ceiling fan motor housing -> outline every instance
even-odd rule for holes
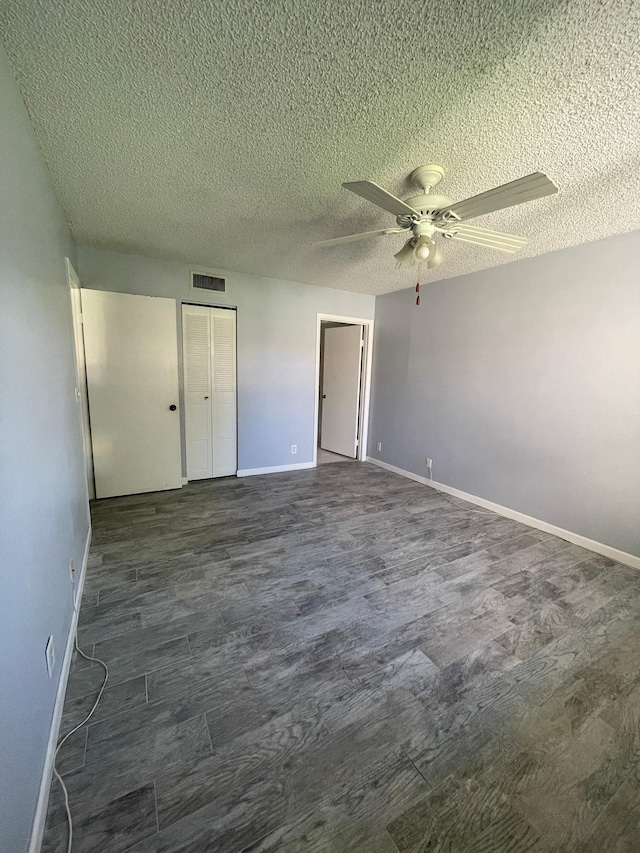
[[[415,238],[426,237],[432,237],[436,230],[433,220],[429,219],[425,219],[413,224],[412,231]]]
[[[419,213],[421,218],[434,219],[439,211],[452,205],[453,201],[449,198],[444,196],[432,193],[425,193],[405,200],[407,204]],[[416,219],[408,215],[402,214],[395,219],[400,227],[410,227]]]

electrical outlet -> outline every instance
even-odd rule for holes
[[[376,446],[378,452],[382,451],[382,442],[380,441],[378,441]]]
[[[428,457],[426,457],[425,466],[431,470],[433,461],[432,458]]]
[[[296,444],[292,444],[291,447],[291,454],[293,455],[297,454],[297,446]]]
[[[45,651],[45,655],[48,675],[50,679],[52,676],[55,663],[55,656],[54,641],[53,636],[49,636],[46,644]]]

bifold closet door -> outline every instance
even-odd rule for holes
[[[232,475],[237,471],[236,359],[236,310],[193,305],[183,305],[183,339],[186,451],[187,463],[187,480],[193,480]]]
[[[178,488],[182,486],[178,373],[178,350],[175,300],[170,299],[82,289],[82,301],[87,378],[96,496],[100,498]]]

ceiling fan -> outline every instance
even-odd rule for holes
[[[432,192],[445,174],[444,169],[437,165],[418,166],[409,178],[422,192],[404,201],[370,181],[345,182],[342,186],[396,216],[397,227],[383,229],[340,237],[318,242],[317,246],[331,246],[372,237],[400,233],[411,234],[401,250],[394,255],[400,267],[409,267],[422,263],[431,268],[439,265],[443,259],[442,252],[433,239],[436,234],[441,234],[444,238],[458,240],[514,254],[529,242],[527,238],[466,224],[467,220],[505,208],[541,198],[558,192],[557,186],[542,172],[536,172],[458,202]]]

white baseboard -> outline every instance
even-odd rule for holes
[[[427,478],[397,467],[367,455],[366,461],[397,474],[482,507],[508,518],[559,537],[581,547],[607,557],[617,562],[640,569],[640,557],[628,553],[611,546],[604,544],[509,508],[440,483],[431,481]]]
[[[89,526],[76,592],[74,610],[68,637],[57,690],[42,778],[29,847],[29,853],[40,853],[44,832],[56,750],[70,668],[74,649],[74,642],[87,567],[92,531]]]
[[[283,472],[306,469],[316,467],[313,461],[307,462],[284,465],[259,468],[245,469],[238,470],[236,476],[241,477],[273,473]]]
[[[189,481],[188,478],[184,477],[182,479],[182,485],[184,485],[188,484]]]

